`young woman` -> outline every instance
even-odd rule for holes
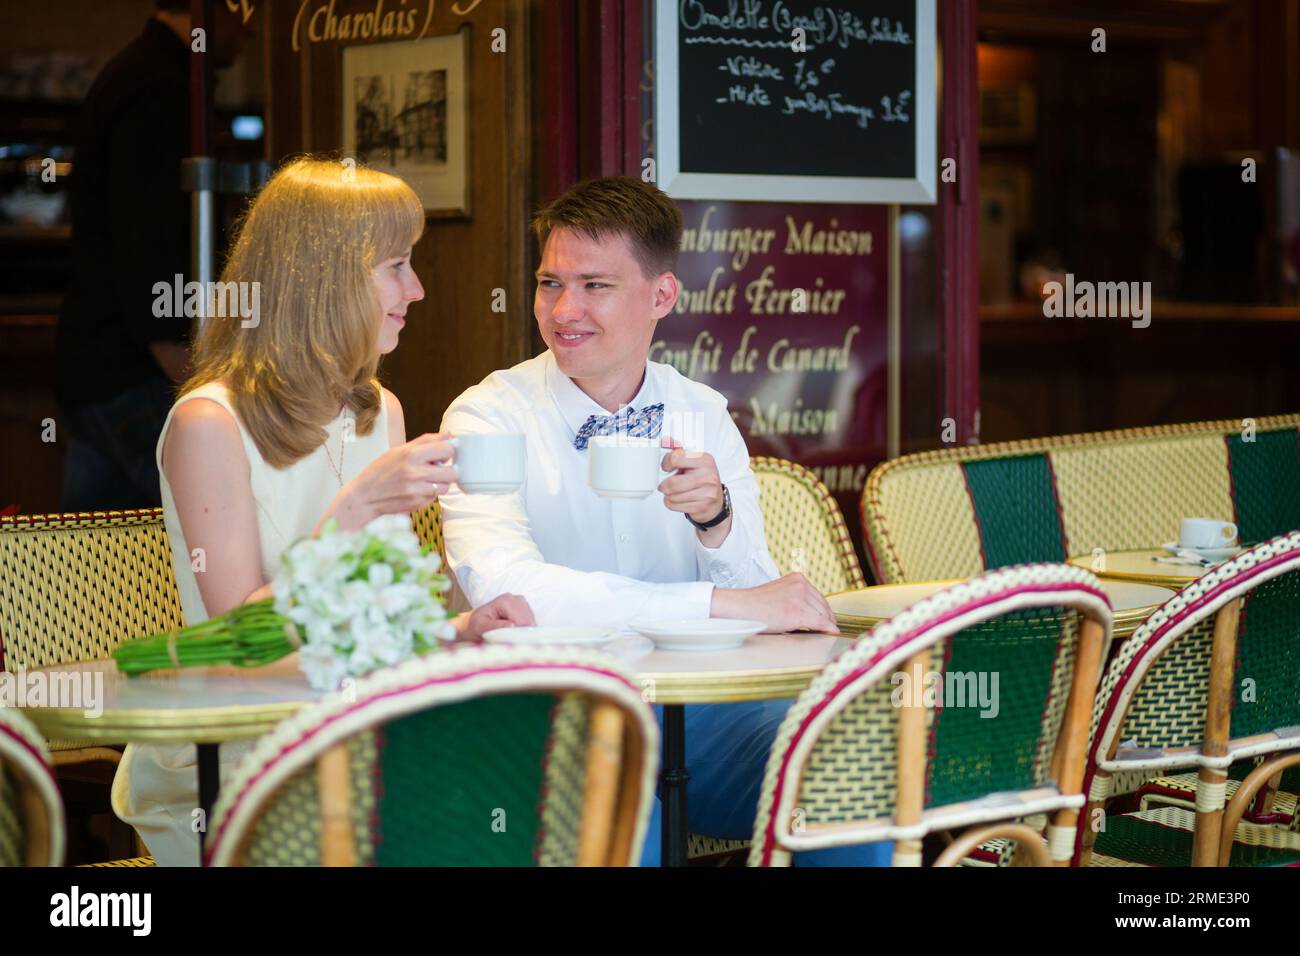
[[[424,223],[423,206],[411,187],[396,177],[330,160],[299,158],[281,167],[249,208],[221,279],[237,285],[252,314],[208,317],[195,348],[195,369],[163,426],[156,450],[165,520],[185,621],[189,625],[269,595],[282,550],[333,517],[343,529],[358,529],[378,515],[411,513],[433,502],[456,479],[445,435],[427,433],[407,442],[401,404],[375,379],[379,358],[396,347],[409,305],[425,295],[409,260]],[[114,811],[138,831],[159,865],[197,865],[195,748],[128,746],[113,786]],[[533,624],[532,613],[521,597],[505,595],[455,620],[459,634],[472,637],[498,626]],[[223,774],[249,747],[230,743],[222,748]]]

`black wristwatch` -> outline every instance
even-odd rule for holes
[[[728,489],[723,485],[723,494],[724,500],[722,509],[715,517],[706,522],[698,522],[688,514],[686,516],[692,525],[699,530],[704,531],[708,530],[720,524],[728,518],[731,514],[731,503]]]

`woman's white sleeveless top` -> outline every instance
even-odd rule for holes
[[[156,452],[165,525],[171,545],[173,565],[186,625],[200,622],[209,618],[197,585],[194,568],[201,567],[202,555],[192,554],[181,528],[170,486],[162,467],[162,453],[167,431],[176,409],[188,401],[204,398],[215,402],[227,410],[237,423],[248,463],[251,489],[258,511],[258,530],[263,581],[271,581],[279,568],[281,554],[290,544],[313,532],[326,508],[342,488],[389,447],[386,400],[382,405],[371,433],[364,436],[355,433],[355,424],[345,411],[326,426],[327,440],[311,453],[281,470],[265,462],[239,418],[224,385],[210,382],[182,396],[172,408],[160,434]]]
[[[310,454],[281,470],[264,460],[239,418],[224,385],[211,382],[183,395],[172,407],[155,447],[164,517],[185,624],[196,624],[209,617],[197,584],[195,568],[204,568],[204,556],[191,550],[181,527],[171,489],[162,467],[162,452],[172,417],[180,404],[199,399],[212,400],[227,410],[238,426],[249,467],[250,486],[257,508],[262,580],[270,583],[279,568],[281,555],[292,542],[312,533],[340,489],[389,448],[387,403],[385,398],[370,435],[357,435],[350,414],[344,411],[326,426],[327,440]],[[129,745],[118,769],[112,789],[112,805],[119,818],[134,826],[159,865],[197,865],[200,861],[194,809],[198,807],[195,747],[191,745],[165,746]],[[251,743],[229,743],[221,747],[221,775],[224,780],[237,761],[251,748]]]

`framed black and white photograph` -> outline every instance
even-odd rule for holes
[[[466,39],[467,29],[453,34],[410,41],[348,46],[342,50],[343,153],[372,168],[402,177],[418,192],[428,217],[442,218],[465,217],[469,207]]]
[[[657,1],[655,11],[655,112],[657,183],[672,197],[694,199],[928,204],[936,202],[936,16],[934,0],[882,0],[833,12],[815,0],[749,0],[741,11],[727,0]]]

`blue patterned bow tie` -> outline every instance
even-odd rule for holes
[[[580,451],[587,449],[589,441],[592,437],[623,433],[631,437],[656,438],[660,435],[664,410],[664,403],[658,403],[644,407],[639,413],[631,406],[627,406],[615,414],[603,416],[591,415],[578,431],[574,441],[574,447]]]

